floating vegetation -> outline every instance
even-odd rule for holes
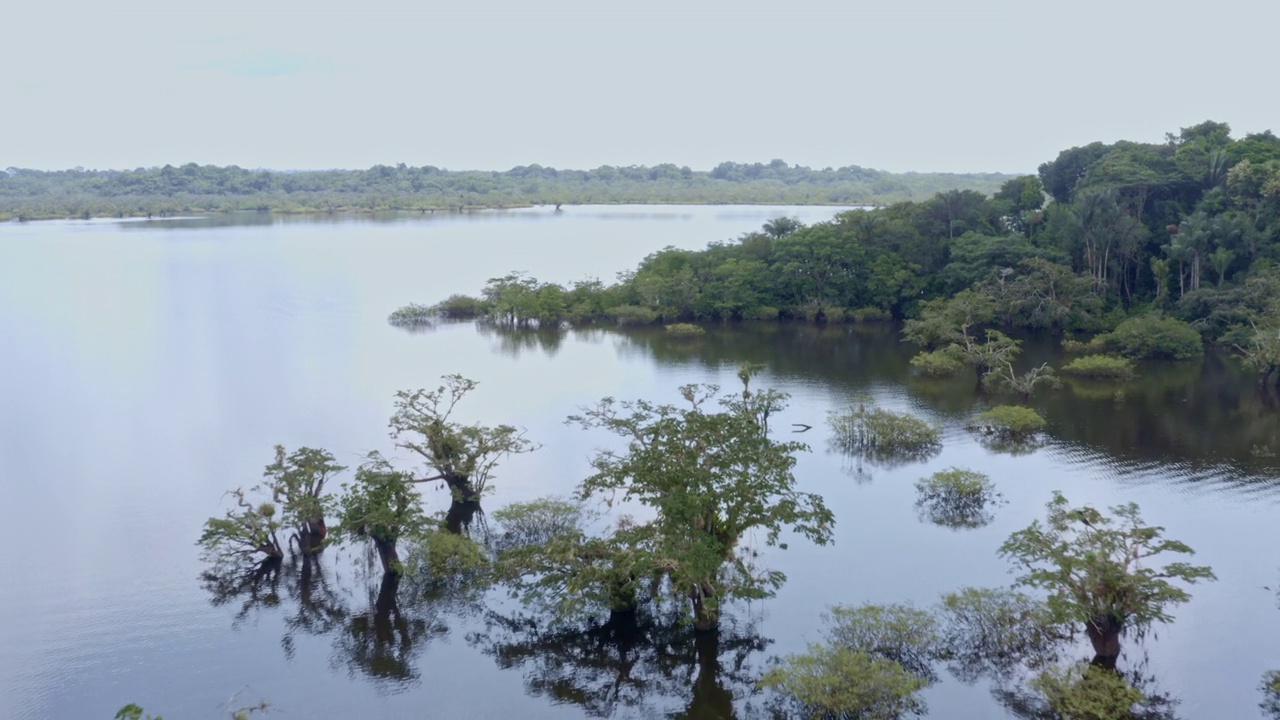
[[[877,462],[888,463],[927,459],[941,450],[940,428],[916,416],[868,406],[871,401],[863,400],[846,412],[830,412],[829,423],[835,434],[833,442],[843,452]]]
[[[953,467],[921,479],[916,483],[917,495],[916,507],[922,520],[944,527],[955,529],[970,529],[985,526],[995,519],[990,507],[1002,502],[1002,498],[987,475],[967,469]]]
[[[690,338],[705,335],[705,330],[700,326],[690,323],[674,323],[665,326],[665,332],[671,337]]]

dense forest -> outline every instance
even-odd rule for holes
[[[0,219],[151,216],[246,210],[285,212],[424,211],[514,207],[541,204],[614,204],[619,203],[872,205],[926,197],[947,189],[991,192],[1009,177],[997,174],[891,173],[853,166],[815,170],[775,160],[768,163],[722,163],[707,173],[666,163],[652,167],[601,167],[591,170],[563,170],[537,165],[521,166],[502,172],[446,170],[430,166],[379,165],[366,170],[333,170],[288,172],[196,165],[100,171],[77,169],[54,172],[12,168],[0,173]]]
[[[806,227],[789,218],[775,218],[758,231],[693,252],[671,248],[652,254],[612,285],[589,279],[564,287],[516,274],[491,280],[479,298],[455,296],[431,308],[412,306],[395,314],[392,321],[411,321],[420,316],[485,317],[514,324],[549,324],[612,320],[623,324],[751,319],[804,319],[824,322],[908,319],[907,337],[935,355],[922,359],[921,369],[941,372],[958,367],[962,355],[983,372],[1008,344],[1004,328],[1105,333],[1084,349],[1112,350],[1136,357],[1183,357],[1200,354],[1200,339],[1234,346],[1266,381],[1280,369],[1280,168],[1280,139],[1268,131],[1233,140],[1228,124],[1209,121],[1167,136],[1165,143],[1100,142],[1064,150],[1034,175],[1008,179],[990,197],[974,190],[948,190],[928,199],[841,213],[831,221]]]

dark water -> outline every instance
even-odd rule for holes
[[[985,403],[968,380],[933,382],[912,377],[891,329],[789,325],[712,328],[704,338],[680,341],[652,331],[502,332],[465,323],[412,334],[386,326],[385,315],[400,304],[474,291],[488,278],[519,268],[550,281],[612,275],[666,244],[693,248],[752,229],[780,211],[766,208],[618,208],[427,217],[183,220],[148,223],[59,223],[0,226],[0,424],[0,570],[0,718],[107,718],[128,701],[173,719],[219,717],[233,693],[245,704],[264,698],[293,717],[721,717],[761,705],[750,689],[770,657],[795,651],[820,638],[821,612],[833,603],[910,602],[923,606],[959,586],[1007,584],[1007,567],[994,553],[1005,537],[1037,516],[1055,488],[1079,503],[1139,502],[1147,518],[1193,546],[1217,573],[1142,650],[1130,643],[1124,662],[1141,662],[1185,718],[1258,717],[1259,676],[1280,664],[1280,610],[1276,606],[1280,418],[1229,360],[1147,367],[1120,395],[1106,387],[1068,385],[1032,400],[1052,424],[1046,446],[1024,456],[997,452],[977,442],[962,426]],[[543,449],[503,463],[486,507],[568,491],[587,473],[589,453],[607,439],[563,426],[562,418],[603,395],[671,400],[683,382],[718,382],[729,388],[744,359],[768,364],[767,382],[793,395],[777,426],[813,424],[797,473],[806,488],[822,493],[837,517],[836,545],[767,552],[764,560],[790,577],[776,599],[737,608],[715,643],[658,626],[640,643],[621,637],[554,635],[507,619],[512,607],[498,598],[402,597],[393,615],[362,552],[330,550],[319,568],[286,567],[248,592],[203,584],[195,541],[204,518],[220,512],[226,488],[255,483],[275,444],[325,446],[351,465],[367,450],[390,451],[385,427],[395,390],[431,385],[444,373],[461,372],[483,383],[465,408],[469,418],[522,425]],[[858,466],[827,449],[826,413],[863,393],[892,408],[908,408],[944,423],[944,450],[928,461],[894,467]],[[915,479],[955,464],[990,474],[1007,500],[987,527],[960,532],[922,524],[913,507]],[[967,685],[945,676],[925,693],[935,718],[1012,718],[982,683]],[[1029,338],[1028,358],[1050,359],[1050,342]],[[431,510],[448,504],[443,493],[427,493]],[[801,219],[821,219],[834,211],[810,208]]]

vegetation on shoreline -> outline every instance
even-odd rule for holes
[[[990,197],[974,190],[951,190],[927,199],[841,213],[831,221],[807,226],[786,218],[774,219],[759,230],[696,252],[669,248],[653,253],[611,285],[591,279],[562,286],[515,273],[489,281],[478,298],[454,297],[435,307],[437,315],[480,318],[516,325],[558,326],[568,323],[613,322],[621,324],[790,319],[821,322],[907,321],[904,336],[923,351],[913,363],[924,375],[947,376],[973,368],[980,383],[991,377],[1026,399],[1036,384],[1054,382],[1046,366],[1029,375],[1015,367],[1020,349],[1009,330],[1043,330],[1062,336],[1068,350],[1113,353],[1136,359],[1187,359],[1201,356],[1205,340],[1230,346],[1267,385],[1280,379],[1280,152],[1280,138],[1268,132],[1232,139],[1227,124],[1209,121],[1169,135],[1165,143],[1098,143],[1066,150],[1040,167],[1038,175],[1008,179]],[[1096,335],[1086,343],[1071,338],[1074,332]]]
[[[205,212],[254,211],[309,213],[396,211],[427,212],[574,204],[754,204],[875,205],[928,197],[940,191],[963,190],[990,193],[1010,176],[998,174],[891,173],[852,166],[816,170],[773,160],[769,164],[724,162],[708,172],[669,164],[623,167],[604,166],[590,170],[563,170],[537,165],[521,166],[505,171],[452,171],[431,166],[380,165],[364,170],[275,171],[193,164],[129,170],[83,170],[46,171],[12,168],[0,172],[0,219],[172,216]]]

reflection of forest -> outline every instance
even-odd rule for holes
[[[1229,357],[1211,351],[1203,361],[1140,363],[1135,381],[1108,386],[1071,380],[1062,389],[1038,392],[1030,402],[1049,422],[1050,444],[1069,457],[1141,469],[1158,463],[1169,478],[1201,478],[1210,471],[1239,483],[1253,482],[1244,474],[1280,474],[1280,417],[1275,396],[1260,393],[1253,377]],[[669,337],[661,328],[620,328],[604,326],[565,331],[478,324],[481,332],[496,338],[503,353],[542,352],[552,356],[570,336],[589,341],[613,338],[621,354],[643,354],[665,364],[696,364],[712,369],[736,367],[743,362],[764,363],[775,378],[818,381],[849,398],[888,387],[902,387],[911,398],[939,415],[961,423],[994,402],[1011,402],[1016,398],[976,394],[973,376],[942,380],[915,376],[908,362],[916,348],[900,342],[896,325],[818,325],[810,323],[745,322],[707,327],[707,334],[695,339]],[[1050,336],[1024,336],[1024,363],[1060,365],[1069,361]],[[992,448],[1002,452],[1024,448]]]

